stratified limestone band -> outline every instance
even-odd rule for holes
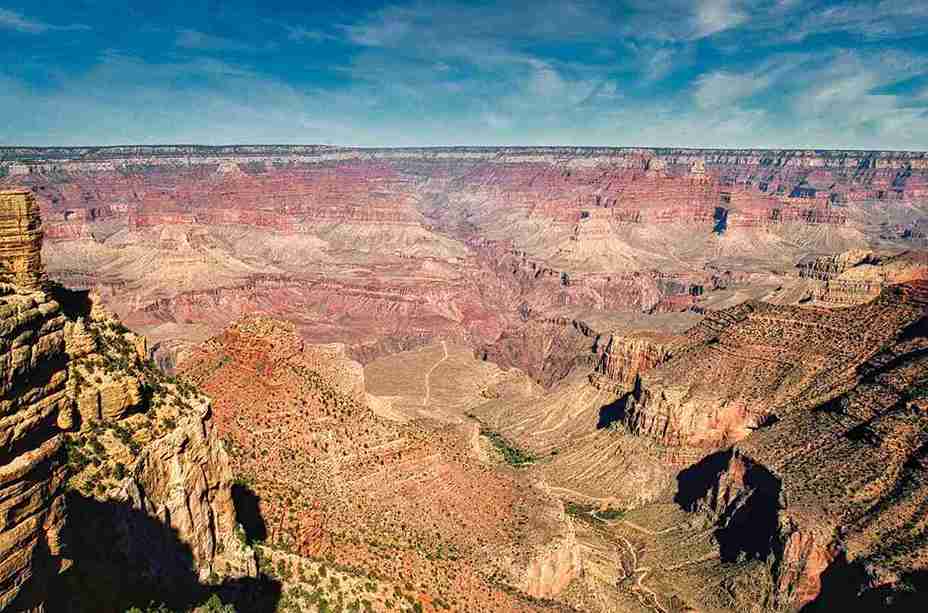
[[[43,234],[38,206],[31,192],[21,189],[0,191],[0,282],[11,283],[27,290],[36,290],[41,288],[45,280],[45,275],[41,255]]]

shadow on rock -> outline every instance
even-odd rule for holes
[[[907,613],[925,610],[925,595],[928,591],[928,572],[920,571],[903,576],[897,585],[892,587],[887,586],[865,589],[870,579],[861,564],[848,562],[843,553],[828,567],[821,577],[821,590],[817,598],[802,609],[800,613],[821,613],[835,611],[857,611]]]
[[[673,501],[686,511],[694,511],[698,501],[707,497],[709,493],[718,483],[720,474],[726,469],[731,458],[731,450],[713,453],[697,463],[681,471],[677,477],[678,487]]]
[[[236,519],[243,526],[248,542],[262,541],[266,540],[268,535],[267,528],[259,507],[259,497],[246,485],[236,482],[232,487],[232,495],[236,512]]]
[[[612,424],[621,421],[625,418],[628,395],[625,395],[609,404],[602,406],[599,411],[598,421],[596,427],[598,429],[603,429],[608,427]]]
[[[79,290],[69,289],[56,282],[51,282],[48,286],[48,292],[59,305],[63,313],[72,321],[76,320],[78,317],[89,318],[92,310],[92,303],[89,296],[90,290]]]
[[[68,497],[68,527],[66,535],[66,555],[74,562],[63,575],[63,588],[51,601],[49,610],[64,613],[121,613],[134,606],[144,610],[150,603],[164,604],[172,610],[187,611],[203,603],[213,594],[218,594],[224,602],[233,604],[239,612],[271,613],[276,610],[281,594],[281,584],[265,577],[247,577],[201,582],[194,567],[191,548],[181,541],[173,528],[128,505],[109,501],[103,502],[71,492]]]

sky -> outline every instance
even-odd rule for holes
[[[499,0],[488,2],[229,0],[46,0],[0,1],[0,145],[230,144],[287,143],[367,146],[518,145],[928,149],[928,0],[811,1],[791,0]]]

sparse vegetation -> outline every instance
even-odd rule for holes
[[[481,427],[481,435],[485,436],[491,443],[501,454],[504,460],[509,464],[516,467],[523,466],[536,462],[536,457],[522,450],[515,446],[498,433],[487,428]]]

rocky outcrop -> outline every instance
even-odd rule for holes
[[[798,264],[799,276],[809,284],[810,297],[814,304],[831,307],[841,307],[865,303],[877,297],[885,286],[928,278],[928,253],[913,251],[879,254],[869,250],[852,250],[834,255],[803,258]]]
[[[145,571],[126,580],[128,585],[160,580],[163,586],[194,568],[193,581],[255,576],[254,555],[236,532],[229,459],[210,422],[208,401],[188,388],[178,388],[147,363],[145,339],[130,332],[92,296],[44,283],[40,258],[29,250],[41,246],[41,230],[33,200],[26,192],[5,193],[3,213],[16,212],[4,228],[1,264],[20,285],[0,284],[0,598],[0,610],[31,611],[85,610],[78,604],[90,593],[105,599],[129,565],[113,566],[111,574],[81,583],[88,591],[66,596],[56,584],[58,572],[67,570],[66,576],[93,577],[94,570],[123,557]],[[96,611],[117,608],[116,601],[102,600]],[[187,552],[182,561],[168,553],[179,549]],[[121,529],[120,538],[101,537]]]
[[[928,564],[928,551],[925,544],[923,507],[926,488],[925,450],[928,443],[928,418],[925,383],[928,378],[926,310],[928,303],[928,285],[922,282],[887,289],[878,300],[881,310],[898,309],[906,315],[895,323],[883,323],[894,332],[845,373],[852,381],[823,395],[800,395],[772,409],[778,417],[729,449],[713,453],[680,474],[677,502],[690,511],[708,514],[714,524],[721,560],[727,564],[724,582],[737,597],[736,586],[759,567],[766,580],[751,579],[764,588],[760,594],[744,595],[738,610],[788,611],[829,610],[853,601],[881,610],[908,610],[908,593]]]
[[[773,408],[801,398],[810,403],[853,383],[855,369],[921,314],[919,302],[909,299],[903,285],[886,288],[879,298],[856,309],[808,309],[751,302],[710,314],[687,334],[688,341],[678,344],[674,359],[642,376],[641,388],[628,398],[624,421],[630,431],[667,445],[718,448],[745,438],[752,431],[762,428],[774,418]]]
[[[67,424],[70,502],[75,561],[70,580],[73,589],[83,594],[101,592],[92,598],[74,596],[70,611],[85,611],[97,607],[107,610],[134,601],[130,599],[170,586],[176,594],[193,593],[198,585],[256,576],[256,561],[237,523],[233,501],[231,462],[213,427],[209,400],[191,389],[174,384],[147,362],[145,339],[128,331],[92,297],[85,316],[67,324],[70,379],[69,392],[74,400],[70,417],[59,417],[59,423]],[[105,589],[96,587],[95,576],[103,572],[110,578]],[[94,540],[93,532],[108,535],[104,546]]]
[[[611,335],[603,347],[596,371],[604,375],[609,379],[618,383],[629,392],[634,389],[639,379],[640,374],[658,366],[670,357],[672,344],[676,339],[672,336],[649,333],[639,333],[624,335]]]
[[[57,414],[71,402],[66,390],[67,372],[64,332],[65,320],[59,311],[59,305],[42,292],[19,292],[15,286],[1,285],[0,290],[0,440],[0,610],[43,611],[52,580],[64,563],[61,534],[64,523],[64,492],[65,468],[59,459],[64,438],[56,424]]]
[[[177,540],[189,548],[197,578],[202,582],[208,582],[211,577],[230,578],[256,576],[254,555],[244,544],[242,535],[236,532],[236,518],[232,495],[232,476],[230,460],[221,442],[215,434],[208,404],[203,404],[198,410],[182,418],[171,432],[144,447],[135,463],[128,468],[129,476],[115,488],[107,493],[108,500],[121,502],[175,531]],[[148,560],[150,575],[167,584],[182,569],[172,568],[167,560],[157,558],[145,553],[165,548],[165,543],[134,537],[146,532],[138,529],[129,520],[122,529],[127,537],[121,544],[129,558]]]
[[[32,193],[27,190],[16,189],[0,191],[0,282],[12,283],[26,290],[38,290],[45,278],[41,259],[42,241],[43,236],[38,206]]]
[[[198,346],[178,367],[182,379],[194,382],[215,399],[216,425],[231,445],[235,472],[246,477],[256,497],[266,542],[306,556],[323,557],[384,577],[400,577],[451,604],[452,610],[525,610],[519,603],[526,593],[545,598],[559,596],[579,571],[579,545],[562,505],[525,472],[509,465],[498,445],[491,443],[471,418],[452,424],[434,419],[399,420],[385,416],[384,408],[368,402],[364,374],[339,345],[310,345],[297,336],[293,325],[254,315]],[[441,364],[453,365],[467,351],[451,351]]]
[[[850,268],[863,264],[876,262],[878,257],[870,250],[851,250],[846,252],[830,256],[810,257],[805,259],[798,264],[800,277],[822,281],[828,281],[837,277]]]
[[[573,526],[567,519],[563,512],[554,507],[539,510],[556,515],[552,522],[561,526],[560,534],[535,548],[527,562],[512,561],[508,572],[517,589],[535,598],[553,598],[567,588],[568,584],[582,573],[582,562],[580,549]],[[525,556],[525,552],[520,552],[520,556]]]

